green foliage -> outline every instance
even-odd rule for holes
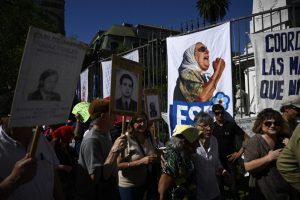
[[[51,24],[54,24],[46,15],[43,10],[42,10],[33,4],[32,0],[1,0],[0,7],[0,71],[1,69],[0,78],[0,93],[6,92],[9,87],[15,88],[20,64],[27,35],[28,30],[30,26],[34,26],[42,29],[54,32],[58,32],[58,28]]]
[[[216,23],[219,20],[223,19],[223,18],[228,10],[229,4],[230,4],[230,0],[197,0],[196,7],[198,9],[199,13],[200,16],[203,17],[204,21],[207,21],[211,23],[212,24]]]
[[[130,50],[132,48],[127,47],[123,45],[119,45],[116,50],[116,53],[120,53],[125,52]]]

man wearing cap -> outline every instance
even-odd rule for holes
[[[199,144],[198,142],[199,138],[199,132],[196,128],[189,125],[177,125],[173,132],[173,136],[164,151],[164,156],[165,163],[162,168],[162,174],[160,178],[159,183],[158,189],[160,196],[160,200],[169,199],[172,195],[172,199],[181,199],[194,197],[195,199],[196,193],[196,189],[193,183],[193,177],[195,172],[194,165],[192,161],[191,156],[195,151]]]
[[[92,101],[89,107],[89,111],[92,122],[92,127],[91,129],[84,138],[81,145],[79,154],[77,178],[77,199],[118,199],[117,176],[117,168],[116,161],[119,154],[126,146],[126,135],[118,137],[112,146],[111,138],[109,132],[113,124],[114,115],[109,113],[109,100],[97,99]]]
[[[242,146],[242,141],[246,142],[249,138],[247,134],[233,121],[226,120],[224,116],[225,111],[223,106],[219,104],[212,105],[212,110],[215,116],[216,121],[214,121],[212,134],[217,138],[219,151],[219,157],[222,165],[229,173],[233,178],[229,183],[230,193],[233,199],[239,199],[237,186],[236,181],[237,176],[236,171],[237,159],[240,158],[244,150]],[[224,192],[224,185],[227,180],[222,178],[221,183],[221,192]],[[235,148],[238,146],[240,148],[237,152]]]
[[[282,116],[286,122],[286,126],[284,132],[288,135],[286,136],[290,137],[298,124],[297,120],[296,119],[297,117],[300,113],[300,98],[289,98],[282,106],[280,109],[281,113],[282,111]]]
[[[17,199],[44,200],[63,199],[63,196],[58,177],[55,170],[59,163],[54,151],[52,147],[45,137],[42,134],[39,138],[35,157],[31,158],[27,152],[27,150],[30,145],[31,139],[33,135],[32,127],[10,127],[9,125],[11,104],[13,94],[0,96],[0,177],[0,199]]]

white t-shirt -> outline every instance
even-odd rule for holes
[[[37,160],[37,170],[36,174],[32,180],[20,186],[10,195],[8,199],[21,200],[27,199],[34,200],[53,200],[54,176],[54,169],[59,163],[55,153],[51,145],[43,135],[40,135],[38,143],[37,150],[35,156]],[[3,181],[11,172],[16,162],[21,159],[26,155],[27,151],[22,145],[10,137],[3,131],[2,127],[0,127],[0,177],[0,181]]]

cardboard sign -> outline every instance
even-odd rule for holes
[[[61,35],[45,31],[34,27],[30,27],[20,68],[19,75],[13,101],[12,109],[11,126],[15,127],[57,124],[66,122],[68,118],[72,103],[86,49],[86,45],[80,42],[68,39]]]

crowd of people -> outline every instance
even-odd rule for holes
[[[142,112],[131,118],[127,125],[126,134],[121,134],[120,124],[115,124],[115,115],[109,112],[110,100],[96,99],[91,102],[89,107],[90,121],[83,123],[80,115],[76,115],[72,120],[65,124],[44,127],[43,132],[39,140],[35,156],[31,157],[27,152],[30,146],[33,133],[32,127],[10,127],[10,108],[12,100],[12,95],[2,95],[0,99],[0,199],[64,199],[68,200],[75,199],[147,200],[170,199],[175,200],[188,199],[209,200],[240,199],[238,182],[241,178],[238,168],[242,168],[250,174],[247,199],[286,200],[295,200],[300,199],[300,159],[299,151],[300,145],[300,127],[297,123],[296,118],[300,113],[299,102],[282,106],[281,113],[271,108],[266,108],[259,113],[253,124],[253,131],[255,135],[251,138],[231,119],[226,118],[226,112],[221,104],[212,105],[212,113],[200,112],[195,115],[194,125],[177,125],[173,131],[172,136],[166,144],[162,144],[157,136],[154,124],[149,122],[147,115]]]

